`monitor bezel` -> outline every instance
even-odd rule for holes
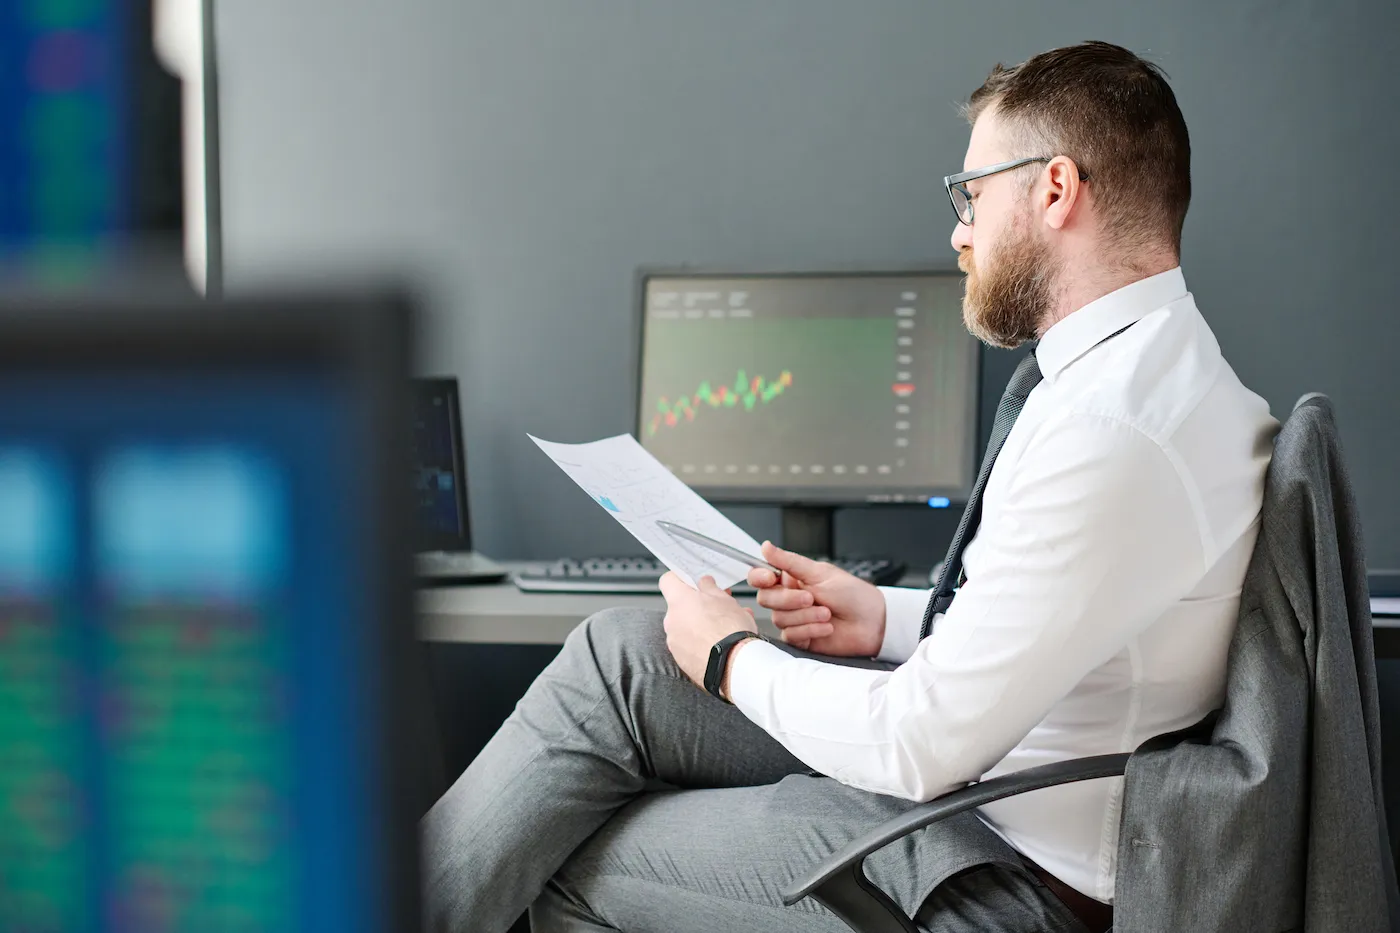
[[[465,450],[464,429],[462,421],[459,382],[456,377],[434,377],[414,378],[415,406],[426,393],[445,394],[450,402],[449,427],[451,437],[458,533],[415,530],[414,547],[421,551],[471,551],[471,543]]]
[[[728,484],[699,484],[686,480],[686,485],[708,501],[720,504],[760,504],[786,506],[823,506],[864,507],[926,505],[931,497],[946,498],[950,504],[965,504],[975,481],[980,430],[979,421],[982,360],[981,343],[969,335],[968,349],[972,387],[968,400],[965,475],[969,478],[964,486],[920,489],[873,484],[865,486],[802,488],[745,487]],[[641,444],[645,419],[642,391],[646,319],[646,291],[648,282],[653,278],[776,279],[875,278],[922,276],[963,278],[955,263],[906,266],[841,266],[788,269],[702,265],[646,265],[638,267],[634,275],[632,371],[633,435]]]
[[[382,805],[373,831],[379,847],[370,856],[371,878],[382,878],[384,921],[388,929],[412,929],[421,924],[417,792],[411,768],[402,766],[420,753],[412,739],[413,723],[422,715],[414,673],[413,599],[408,474],[409,429],[407,423],[415,298],[396,285],[339,291],[252,293],[219,302],[166,294],[50,295],[0,298],[0,368],[10,373],[119,373],[130,368],[184,370],[227,367],[321,365],[347,381],[367,428],[362,452],[370,498],[366,519],[373,532],[366,554],[367,569],[376,573],[370,651],[381,679],[383,715],[364,723],[366,762],[372,766]]]

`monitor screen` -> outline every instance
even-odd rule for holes
[[[152,0],[29,0],[0,4],[0,278],[43,285],[85,282],[99,272],[123,268],[135,257],[151,260],[178,259],[183,224],[180,86],[158,63],[153,44]]]
[[[363,388],[343,372],[271,362],[258,368],[48,367],[42,372],[7,366],[0,380],[0,739],[0,931],[384,930],[393,927],[383,856],[389,846],[379,730],[388,714],[381,604],[386,579],[375,541],[378,477]]]
[[[413,486],[417,532],[424,543],[463,536],[464,530],[459,500],[457,429],[459,422],[456,381],[447,379],[424,379],[415,381],[413,424]]]
[[[978,347],[961,322],[962,275],[942,272],[754,275],[648,273],[641,276],[642,324],[638,437],[641,444],[689,485],[716,500],[830,503],[935,502],[966,497],[974,476]]]

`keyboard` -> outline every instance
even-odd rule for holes
[[[516,587],[527,592],[659,593],[659,577],[666,572],[665,566],[652,557],[628,557],[561,559],[539,569],[520,571],[513,576]],[[836,566],[876,585],[893,585],[902,577],[906,569],[905,565],[886,558],[846,558],[832,561]],[[753,594],[755,589],[745,582],[731,588],[735,595]]]

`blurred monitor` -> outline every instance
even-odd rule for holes
[[[974,476],[979,351],[961,320],[962,274],[932,271],[773,274],[647,270],[640,275],[641,341],[637,435],[642,445],[708,500],[820,505],[915,503],[945,506],[968,495]]]
[[[0,759],[0,931],[386,931],[416,926],[416,818],[403,791],[403,666],[412,636],[406,510],[407,322],[400,299],[368,296],[131,307],[49,304],[0,308]]]
[[[421,583],[495,582],[507,576],[506,568],[473,550],[468,505],[467,479],[458,380],[448,377],[414,379],[413,385],[412,434],[412,487],[415,504],[415,544],[419,552],[416,568]]]
[[[137,265],[147,277],[182,272],[183,228],[180,82],[160,66],[154,50],[152,0],[25,0],[0,4],[0,283],[42,286],[84,285],[96,279],[131,278]]]

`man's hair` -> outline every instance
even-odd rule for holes
[[[1015,148],[1006,158],[1067,155],[1089,176],[1088,187],[1109,231],[1125,254],[1162,242],[1171,246],[1179,257],[1182,228],[1190,199],[1190,145],[1186,124],[1162,69],[1125,49],[1099,40],[1043,52],[1012,68],[997,65],[962,110],[970,123],[991,106],[1006,126],[1006,138]]]

